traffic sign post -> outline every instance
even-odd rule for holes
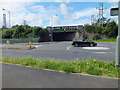
[[[118,5],[119,7],[117,8],[111,8],[111,10],[110,11],[112,12],[110,12],[111,16],[118,16],[118,35],[116,39],[116,49],[115,62],[116,66],[120,66],[120,1],[119,0]]]
[[[116,41],[116,49],[115,62],[116,66],[120,66],[120,1],[119,0],[118,5],[119,7],[117,8],[112,8],[111,10],[111,14],[110,12],[111,16],[118,16],[118,35]]]
[[[119,5],[118,14],[118,33],[116,45],[116,66],[120,66],[120,0],[118,4]]]
[[[29,46],[31,50],[32,47],[32,42],[29,42]]]
[[[111,8],[110,16],[111,14],[111,16],[115,16],[119,15],[119,8]]]

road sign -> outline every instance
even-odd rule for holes
[[[120,0],[119,0],[118,4],[118,8],[111,8],[111,13],[110,11],[111,16],[118,16],[118,35],[116,39],[116,48],[115,61],[116,66],[120,66]]]
[[[32,43],[30,41],[29,43],[30,49],[32,47]]]
[[[119,8],[111,8],[110,13],[111,16],[118,16],[119,14]]]

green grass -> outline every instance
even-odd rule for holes
[[[92,40],[95,42],[116,42],[116,39],[100,39],[98,40]]]
[[[13,43],[0,43],[1,44],[15,44]]]
[[[0,43],[1,44],[10,44],[8,43]]]
[[[115,67],[115,62],[108,62],[100,60],[92,59],[90,58],[86,60],[80,60],[80,61],[77,59],[75,59],[71,61],[62,60],[51,58],[40,58],[38,59],[30,57],[17,58],[9,57],[2,57],[1,59],[0,57],[0,61],[6,63],[19,64],[25,66],[29,66],[34,67],[40,69],[49,69],[59,71],[65,71],[67,73],[83,73],[93,75],[107,76],[112,77],[116,77],[120,78],[119,71],[120,71],[120,67]]]

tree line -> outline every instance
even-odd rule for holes
[[[87,37],[91,35],[92,39],[96,39],[109,38],[116,38],[118,33],[118,26],[116,22],[110,19],[104,18],[103,21],[104,19],[104,23],[102,28],[101,25],[98,25],[99,19],[97,20],[98,21],[92,24],[93,25],[87,24],[84,25],[83,36],[86,39],[90,37]],[[0,30],[2,33],[2,38],[8,38],[6,39],[15,38],[37,38],[44,37],[48,32],[47,28],[44,28],[36,26],[32,27],[27,25],[16,25],[10,28],[0,28]]]
[[[8,38],[6,39],[15,38],[17,39],[22,38],[37,38],[42,37],[47,33],[48,33],[47,29],[45,28],[40,27],[36,26],[32,27],[27,25],[16,25],[11,28],[1,28],[2,34],[2,38]]]
[[[118,25],[115,21],[110,19],[104,18],[103,20],[104,24],[103,22],[103,27],[99,24],[97,23],[99,23],[99,19],[98,18],[97,22],[93,23],[92,25],[86,24],[84,26],[83,36],[85,39],[90,37],[87,37],[91,35],[92,39],[97,40],[97,39],[112,38],[116,38],[118,34]]]

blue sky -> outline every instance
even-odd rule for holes
[[[91,22],[90,17],[92,16],[90,15],[95,15],[96,20],[98,17],[97,18],[98,13],[99,13],[97,8],[99,7],[99,3],[101,2],[70,2],[70,0],[66,2],[59,2],[59,0],[56,2],[35,2],[32,0],[29,2],[24,2],[26,1],[20,2],[0,2],[0,17],[1,17],[2,17],[3,13],[7,14],[6,15],[7,25],[9,24],[8,22],[9,16],[7,10],[9,10],[11,14],[10,16],[11,22],[11,26],[18,24],[20,25],[23,24],[23,21],[26,20],[27,24],[31,26],[40,26],[44,27],[52,25],[52,26],[69,25],[79,25],[90,24]],[[113,7],[117,7],[117,2],[110,2],[106,1],[108,2],[103,2],[105,10],[104,11],[104,16],[110,18],[111,18],[116,21],[117,21],[117,17],[111,17],[110,14],[110,8]],[[0,18],[0,24],[0,28],[3,24],[3,20]],[[2,8],[6,9],[6,11],[3,11]]]

